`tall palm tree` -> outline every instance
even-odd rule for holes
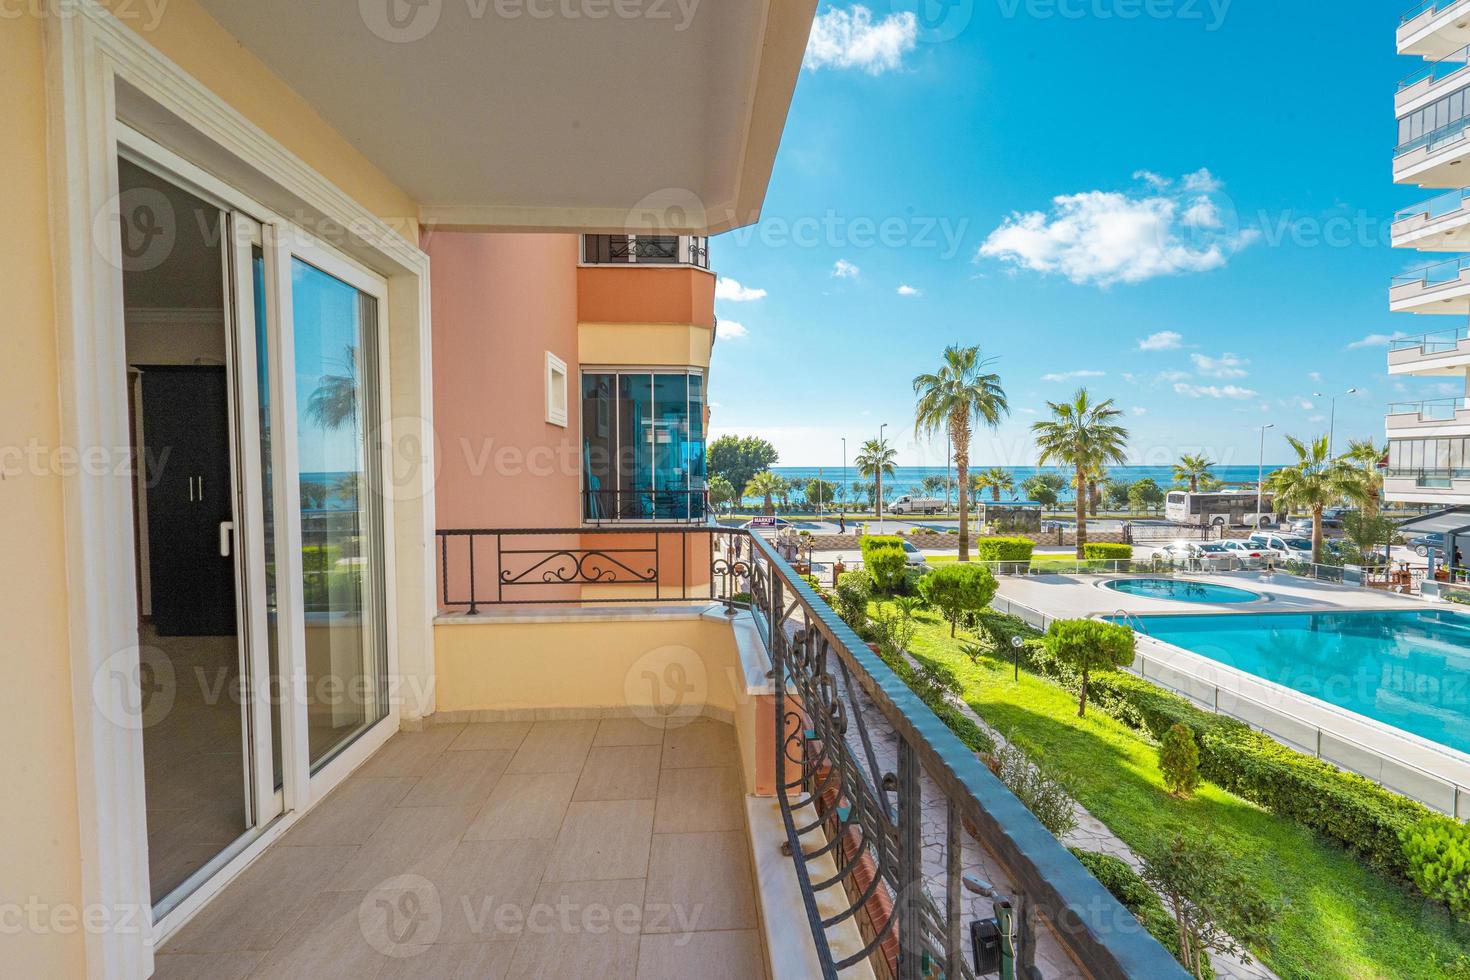
[[[1347,450],[1340,455],[1339,460],[1359,466],[1362,471],[1369,490],[1369,499],[1361,506],[1365,516],[1371,518],[1379,512],[1383,487],[1383,472],[1380,466],[1384,461],[1387,449],[1376,445],[1371,438],[1350,440]]]
[[[1110,399],[1095,403],[1086,389],[1081,387],[1070,402],[1048,403],[1053,418],[1033,423],[1032,429],[1039,454],[1038,465],[1044,466],[1051,461],[1071,465],[1075,470],[1074,485],[1079,488],[1076,497],[1076,557],[1084,557],[1087,510],[1084,489],[1087,485],[1089,472],[1100,465],[1124,463],[1128,431],[1114,421],[1123,415]]]
[[[322,375],[309,397],[306,411],[307,417],[324,430],[336,430],[356,421],[358,408],[358,349],[350,345],[345,348],[344,373]]]
[[[1013,476],[1005,469],[1001,467],[992,467],[972,477],[973,483],[978,491],[989,490],[993,502],[1000,502],[1002,492],[1015,493],[1015,482]]]
[[[1089,516],[1096,517],[1102,501],[1101,485],[1107,480],[1107,469],[1103,462],[1098,461],[1088,467],[1085,476],[1085,486],[1077,488],[1079,494],[1085,491]]]
[[[763,512],[768,515],[774,513],[773,498],[779,497],[786,492],[786,481],[769,470],[764,470],[752,476],[743,489],[742,497],[758,497],[763,499]]]
[[[993,360],[981,358],[979,346],[950,345],[944,351],[942,364],[938,372],[922,374],[913,379],[913,390],[917,400],[915,410],[915,434],[946,431],[950,439],[960,487],[968,487],[969,449],[975,423],[980,421],[994,429],[1010,410],[998,375],[984,371]],[[969,561],[968,494],[961,493],[959,504],[959,561]]]
[[[1322,514],[1326,507],[1344,499],[1364,507],[1371,495],[1369,483],[1361,468],[1330,456],[1328,436],[1322,435],[1308,444],[1292,436],[1285,438],[1299,459],[1294,465],[1273,472],[1266,482],[1268,488],[1277,502],[1308,510],[1312,516],[1312,561],[1320,562],[1322,543]]]
[[[1215,464],[1204,453],[1198,454],[1182,454],[1172,469],[1175,482],[1187,481],[1191,493],[1198,492],[1200,481],[1211,476],[1211,469]]]
[[[884,476],[893,476],[895,471],[896,450],[884,439],[875,439],[864,442],[855,459],[856,468],[859,475],[874,480],[874,498],[877,519],[881,521],[883,504],[882,481]]]

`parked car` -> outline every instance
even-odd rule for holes
[[[906,564],[910,566],[922,566],[927,565],[927,558],[913,544],[906,540],[901,542],[905,557]]]
[[[1322,517],[1323,528],[1338,529],[1342,528],[1344,516],[1358,512],[1356,508],[1344,507],[1325,508]]]
[[[1270,558],[1277,556],[1275,551],[1245,540],[1227,539],[1215,543],[1235,558],[1240,568],[1260,568],[1265,566]]]
[[[1439,553],[1443,552],[1443,543],[1439,535],[1424,535],[1409,539],[1405,542],[1405,546],[1411,549],[1418,557],[1427,557],[1431,548]]]
[[[941,498],[903,495],[887,506],[887,511],[895,515],[919,513],[932,514],[940,512],[945,507],[945,502]]]
[[[1253,545],[1276,552],[1278,557],[1309,560],[1312,548],[1311,539],[1300,535],[1264,532],[1252,533],[1246,540]]]
[[[1173,563],[1192,568],[1203,569],[1225,569],[1231,567],[1232,561],[1230,553],[1218,542],[1208,542],[1179,539],[1160,549],[1159,555],[1168,559]]]

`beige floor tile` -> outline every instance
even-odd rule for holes
[[[669,769],[662,771],[658,792],[654,830],[655,834],[743,830],[745,826],[742,785],[739,771],[732,767]]]
[[[594,741],[594,746],[658,745],[662,744],[664,729],[664,719],[656,716],[647,718],[639,717],[601,719]]]
[[[380,778],[422,776],[429,763],[456,739],[462,730],[462,725],[437,725],[420,732],[400,732],[394,735],[355,772],[354,776]]]
[[[759,932],[752,930],[697,932],[682,935],[644,935],[641,940],[637,980],[682,980],[696,976],[703,980],[762,980],[766,974]]]
[[[647,878],[644,929],[645,933],[682,933],[693,931],[752,929],[757,925],[746,835],[738,832],[654,835]]]
[[[702,718],[685,725],[670,727],[664,733],[662,764],[663,768],[700,768],[738,765],[739,759],[733,727],[724,723]]]
[[[506,721],[502,722],[474,723],[466,724],[457,738],[449,746],[449,750],[513,751],[517,749],[532,726],[531,721]]]
[[[428,876],[442,868],[477,811],[477,806],[451,807],[400,807],[392,810],[373,834],[329,882],[327,889],[335,891],[363,891],[377,887],[387,880],[399,875],[412,874]]]
[[[317,805],[281,839],[278,846],[357,845],[367,840],[395,805],[399,803],[417,781],[411,777],[403,777],[378,779],[353,776],[346,780]]]
[[[482,943],[463,943],[412,947],[398,951],[378,975],[376,980],[489,980],[501,980],[507,976],[515,948],[515,941]]]
[[[559,834],[565,813],[579,778],[576,773],[504,774],[496,784],[490,796],[464,835],[465,840],[555,839]]]
[[[648,872],[648,852],[654,813],[654,800],[631,800],[625,801],[576,802],[570,803],[545,876],[547,882],[643,878]]]
[[[518,942],[510,973],[514,977],[535,977],[539,980],[618,980],[635,978],[639,939],[638,932],[644,882],[637,880],[585,881],[543,885],[535,897],[535,916]]]
[[[333,874],[338,873],[355,853],[354,847],[302,847],[294,848],[269,848],[164,945],[163,953],[214,952],[269,949],[277,943]]]
[[[375,935],[381,944],[382,929],[374,927],[379,894],[368,892],[327,892],[316,897],[275,948],[266,955],[251,977],[261,980],[357,980],[373,976],[390,958],[368,938]]]
[[[533,723],[507,769],[510,773],[545,772],[580,772],[597,731],[598,720],[541,721]]]
[[[265,954],[259,951],[234,951],[236,952],[194,954],[190,953],[159,955],[155,957],[155,968],[150,980],[242,980],[250,974]]]
[[[437,890],[442,912],[442,923],[435,943],[483,942],[515,938],[520,932],[541,881],[552,847],[549,841],[507,840],[503,841],[464,841],[455,848],[444,868],[429,877]]]
[[[656,745],[592,747],[587,757],[573,799],[580,801],[636,799],[652,799],[657,795],[659,783],[659,766],[661,747]]]
[[[423,775],[399,804],[400,807],[451,806],[466,804],[483,804],[508,764],[513,753],[508,750],[494,751],[467,750],[441,753],[429,765]]]

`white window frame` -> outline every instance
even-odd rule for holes
[[[545,380],[546,422],[564,428],[568,426],[569,401],[569,375],[567,363],[550,351],[545,351]]]

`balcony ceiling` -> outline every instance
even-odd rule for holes
[[[421,205],[420,220],[442,227],[531,230],[718,232],[758,218],[817,0],[437,0],[319,3],[296,0],[201,0],[211,14]]]

